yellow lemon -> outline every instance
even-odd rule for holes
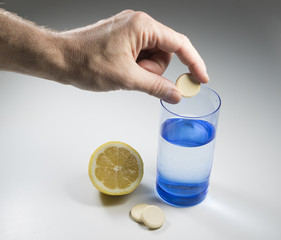
[[[89,165],[89,176],[94,186],[101,192],[110,195],[122,195],[127,194],[133,191],[140,183],[142,179],[143,175],[143,162],[138,152],[130,146],[124,143],[116,141],[112,141],[106,143],[102,145],[92,154]]]

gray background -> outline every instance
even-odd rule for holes
[[[281,85],[281,1],[226,0],[202,1],[106,1],[5,0],[2,7],[38,24],[59,30],[64,30],[86,25],[111,16],[125,9],[131,9],[145,11],[159,21],[188,36],[205,61],[210,77],[208,85],[220,94],[222,101],[210,191],[207,199],[199,205],[191,208],[179,209],[168,206],[156,199],[153,193],[155,181],[158,125],[160,105],[159,100],[143,93],[123,91],[104,93],[87,92],[50,81],[13,73],[0,72],[0,239],[102,239],[113,237],[128,239],[170,239],[174,237],[181,239],[280,239],[281,201],[280,185],[281,179],[280,123]],[[92,186],[86,173],[90,156],[99,145],[111,140],[120,140],[128,143],[138,150],[144,160],[145,172],[142,184],[130,195],[119,198],[111,198],[100,194]],[[153,203],[162,207],[166,215],[166,224],[158,231],[148,231],[142,226],[131,221],[128,216],[131,207],[140,202]],[[175,57],[164,75],[174,82],[178,75],[188,70]]]

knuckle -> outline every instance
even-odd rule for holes
[[[181,34],[183,41],[190,43],[190,39],[185,35],[183,34]]]
[[[143,18],[147,17],[148,15],[148,14],[142,11],[136,11],[135,15],[138,17]]]
[[[134,14],[135,12],[135,11],[131,9],[127,9],[123,11],[122,12],[122,13],[127,14]]]
[[[163,81],[159,80],[161,79],[156,79],[152,85],[148,92],[150,95],[157,96],[161,93],[163,86]]]
[[[153,25],[153,22],[152,17],[150,17],[147,13],[140,11],[135,11],[130,17],[130,22],[132,29],[134,29],[140,31],[146,28],[152,29]]]
[[[144,21],[150,18],[150,16],[146,13],[142,11],[137,11],[134,13],[133,20],[138,22],[139,21]]]

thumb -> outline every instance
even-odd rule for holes
[[[137,65],[132,72],[134,73],[131,79],[134,79],[134,86],[135,90],[138,90],[144,92],[161,99],[169,103],[175,104],[181,101],[181,95],[175,84],[170,81],[167,79],[157,74],[148,71],[141,67]]]

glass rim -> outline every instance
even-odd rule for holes
[[[176,116],[183,118],[190,119],[205,118],[216,113],[220,108],[221,106],[221,99],[217,92],[216,92],[212,89],[208,87],[204,86],[201,86],[202,89],[202,87],[207,89],[213,92],[218,98],[219,102],[218,106],[215,110],[208,114],[200,116],[193,117],[185,116],[175,113],[168,109],[164,104],[164,101],[161,99],[160,98],[160,102],[163,108],[167,111]],[[165,102],[166,103],[172,105],[169,103]]]

